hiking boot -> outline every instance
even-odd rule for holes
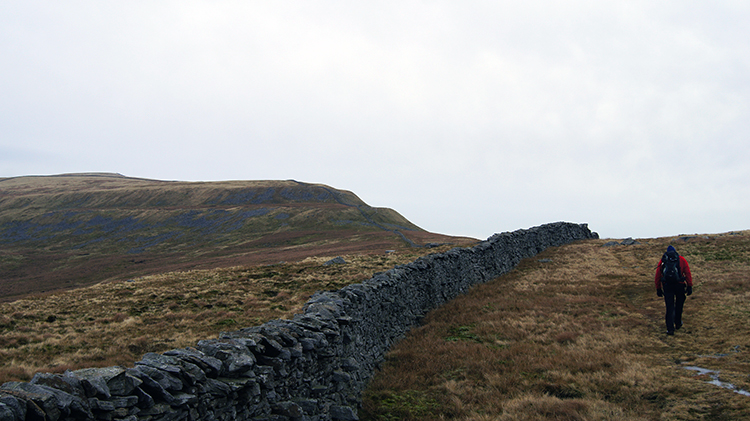
[[[674,335],[674,331],[667,331],[667,335],[672,336]]]
[[[681,322],[675,325],[675,329],[678,330],[683,326],[683,323]]]

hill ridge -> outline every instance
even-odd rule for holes
[[[372,224],[386,231],[390,231],[398,235],[408,244],[413,247],[418,247],[420,246],[407,237],[397,229],[390,230],[374,221],[370,216],[366,214],[362,208],[362,205],[348,205],[351,206],[355,206],[360,212],[365,219]],[[336,200],[345,205],[347,205],[339,196],[339,195],[332,192],[332,194]],[[331,188],[323,187],[327,191],[331,192]]]
[[[26,176],[0,179],[0,270],[4,275],[0,282],[3,292],[0,298],[50,290],[88,285],[95,282],[167,271],[296,260],[320,253],[376,252],[431,243],[459,242],[464,243],[477,240],[444,236],[427,232],[391,209],[369,206],[351,191],[336,189],[327,185],[288,180],[242,180],[195,182],[153,180],[123,176],[115,173],[75,173],[56,176]]]

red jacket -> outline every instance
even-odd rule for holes
[[[691,287],[693,286],[692,275],[687,261],[683,256],[679,256],[679,265],[681,272],[682,277],[684,281],[682,282]],[[656,270],[655,279],[655,285],[657,290],[662,289],[661,279],[662,275],[662,261],[660,260]]]

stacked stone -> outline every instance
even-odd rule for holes
[[[204,340],[190,348],[147,354],[131,368],[114,367],[85,369],[58,374],[38,373],[29,383],[10,382],[0,386],[0,421],[41,420],[145,420],[355,420],[362,390],[389,348],[422,319],[427,312],[465,292],[472,286],[487,281],[511,270],[521,259],[532,256],[547,248],[597,236],[585,224],[555,223],[529,229],[495,235],[472,248],[457,248],[441,254],[434,254],[378,274],[359,284],[350,285],[338,291],[318,293],[307,302],[304,312],[288,320],[275,320],[259,326],[223,333],[216,339]]]

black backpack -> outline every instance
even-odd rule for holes
[[[682,280],[679,261],[679,254],[675,251],[669,251],[663,254],[661,267],[662,271],[662,282],[666,284],[674,285],[681,282]]]

